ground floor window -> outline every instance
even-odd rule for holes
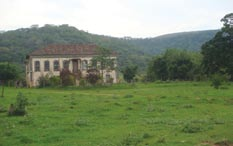
[[[87,60],[83,60],[82,63],[82,70],[86,70],[88,67],[88,65]]]
[[[107,74],[106,77],[106,83],[112,83],[113,81],[113,77],[112,79],[110,74]]]
[[[68,60],[64,60],[63,63],[63,68],[65,69],[69,69],[69,61]]]

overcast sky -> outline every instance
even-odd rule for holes
[[[39,24],[39,26],[43,26],[45,24],[56,24],[54,25],[68,24],[77,28],[91,33],[107,35],[118,37],[130,36],[133,37],[154,37],[162,34],[186,31],[217,29],[221,28],[222,24],[220,20],[225,14],[233,12],[233,0],[0,0],[0,30],[12,30],[24,27],[29,27],[34,24]]]

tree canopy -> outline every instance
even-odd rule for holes
[[[149,81],[160,80],[164,80],[162,81],[169,80],[193,80],[198,73],[198,70],[200,70],[201,59],[201,55],[199,53],[189,52],[184,50],[176,49],[169,49],[163,54],[155,57],[149,64],[148,70],[147,73],[147,77]]]
[[[222,19],[221,20],[224,24],[221,30],[209,41],[204,44],[203,44],[201,52],[203,55],[203,63],[205,70],[206,73],[210,75],[211,74],[217,73],[228,74],[230,77],[232,81],[233,79],[233,32],[233,28],[229,18],[233,17],[233,13],[229,14],[228,14]]]
[[[18,76],[19,72],[16,67],[15,65],[8,63],[0,63],[0,80],[2,83],[2,95],[1,95],[3,98],[4,94],[4,83],[7,81],[16,79]]]
[[[170,34],[156,37],[152,38],[118,38],[109,36],[97,35],[89,33],[71,26],[65,25],[56,26],[48,24],[38,28],[38,25],[34,25],[30,28],[23,28],[11,31],[7,31],[3,33],[0,33],[0,61],[11,61],[23,64],[25,59],[25,56],[35,50],[46,46],[50,44],[84,44],[93,43],[101,47],[108,48],[113,50],[118,53],[117,60],[120,70],[131,64],[136,64],[138,67],[138,71],[141,72],[146,71],[147,63],[153,55],[159,54],[163,52],[168,48],[178,48],[190,50],[200,50],[201,44],[212,38],[217,31],[216,30],[202,31],[189,32]]]
[[[132,81],[134,78],[137,72],[137,66],[133,65],[129,66],[128,66],[123,69],[123,72],[122,70],[124,80],[128,82],[128,83],[132,82]]]

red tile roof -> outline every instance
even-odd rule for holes
[[[33,51],[30,55],[29,53],[30,56],[54,55],[97,55],[98,53],[98,49],[97,51],[98,46],[91,44],[78,44],[74,45],[50,45],[44,48]],[[115,53],[111,54],[114,55],[115,55]]]

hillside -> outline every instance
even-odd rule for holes
[[[42,27],[23,28],[12,31],[8,31],[0,34],[0,61],[10,61],[17,62],[23,64],[26,55],[34,50],[45,46],[49,44],[62,44],[93,43],[104,47],[111,48],[119,54],[118,60],[120,69],[127,65],[132,64],[137,64],[142,72],[147,65],[148,60],[154,55],[162,52],[168,48],[178,48],[190,50],[199,50],[201,45],[205,42],[213,37],[217,30],[213,30],[193,32],[189,32],[170,34],[165,35],[153,38],[137,39],[130,39],[118,38],[107,36],[92,34],[67,25],[62,25],[58,26],[52,25],[46,25]]]
[[[209,40],[216,34],[218,30],[208,30],[204,31],[201,31],[185,32],[169,34],[164,35],[153,38],[138,39],[134,39],[130,40],[131,43],[143,49],[145,53],[150,54],[157,54],[163,52],[165,49],[170,48],[177,48],[190,50],[195,51],[199,51],[201,47],[202,44]]]

